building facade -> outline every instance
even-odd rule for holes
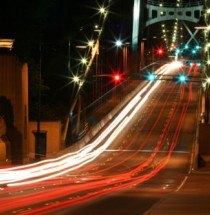
[[[11,159],[11,164],[17,164],[26,163],[28,160],[29,145],[28,144],[28,119],[29,121],[28,112],[28,67],[27,63],[21,63],[15,54],[1,54],[0,57],[0,116],[5,123],[5,132],[2,133],[0,138],[7,147],[1,147],[2,149],[6,149],[6,152],[1,151],[4,156],[5,152],[8,159]]]

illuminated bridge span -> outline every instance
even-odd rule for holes
[[[139,0],[135,0],[134,3],[133,24],[133,32],[132,41],[133,49],[135,52],[139,37],[140,39],[141,40],[144,29],[149,26],[156,23],[171,20],[180,20],[187,21],[195,23],[198,23],[202,15],[203,9],[204,9],[203,2],[201,1],[192,2],[184,3],[163,3],[159,1],[156,1],[148,0],[146,4],[145,5],[144,1]],[[145,17],[145,8],[147,12],[146,22],[145,24],[141,17]]]
[[[202,14],[203,9],[203,5],[194,6],[188,7],[181,7],[177,8],[167,7],[154,6],[154,5],[147,4],[148,14],[148,19],[146,23],[146,26],[152,25],[153,24],[159,22],[176,19],[183,20],[196,23],[199,21]]]

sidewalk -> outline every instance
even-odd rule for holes
[[[149,211],[144,214],[147,215],[186,215],[190,214],[191,215],[210,215],[210,163],[207,163],[206,167],[202,168],[186,177],[185,183],[183,185],[180,189],[170,194],[165,198],[161,201],[154,205]]]
[[[210,158],[208,155],[201,163],[201,167],[196,170],[192,172],[184,178],[183,183],[173,192],[169,194],[161,200],[143,215],[210,215]]]

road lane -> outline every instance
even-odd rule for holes
[[[15,202],[13,208],[10,212],[16,208],[26,210],[24,214],[42,214],[59,210],[61,214],[94,214],[99,206],[102,215],[109,209],[111,214],[117,214],[119,211],[122,214],[128,214],[128,210],[124,208],[129,207],[134,204],[128,200],[127,196],[132,196],[136,203],[132,211],[144,211],[158,200],[160,197],[177,188],[185,175],[189,165],[192,143],[192,135],[194,131],[195,114],[196,100],[191,101],[188,92],[190,88],[186,89],[184,96],[181,93],[180,86],[171,82],[162,82],[159,88],[155,91],[147,102],[136,115],[131,127],[127,126],[113,144],[109,147],[95,160],[89,163],[88,165],[56,179],[31,186],[21,187],[25,191],[12,194],[12,198]],[[4,210],[11,208],[10,204],[5,205],[11,197],[6,189],[3,197],[1,196],[4,203]],[[79,206],[69,207],[72,205],[77,205],[92,199],[95,200],[91,203],[86,203]],[[115,200],[117,209],[112,209],[112,204]],[[151,199],[144,199],[144,195],[151,195]],[[192,96],[197,97],[196,86]],[[122,200],[122,196],[126,196],[127,201]],[[134,184],[144,183],[142,184],[134,187]],[[38,190],[33,190],[36,185]],[[13,193],[13,189],[19,188],[10,188]],[[111,194],[116,191],[118,194]],[[186,127],[186,122],[190,123]],[[145,194],[148,190],[150,194]],[[122,188],[124,191],[119,192]],[[96,199],[100,198],[101,202]],[[165,169],[161,169],[166,165]],[[103,197],[108,194],[109,196]]]

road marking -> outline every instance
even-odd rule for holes
[[[154,150],[104,150],[104,152],[137,152],[135,151],[144,152],[154,152]],[[191,152],[185,151],[173,151],[173,153],[188,154]],[[166,153],[169,151],[163,150],[157,152]]]
[[[176,192],[178,192],[183,186],[188,178],[188,176],[185,176],[184,180],[182,182],[178,188],[177,187]]]

